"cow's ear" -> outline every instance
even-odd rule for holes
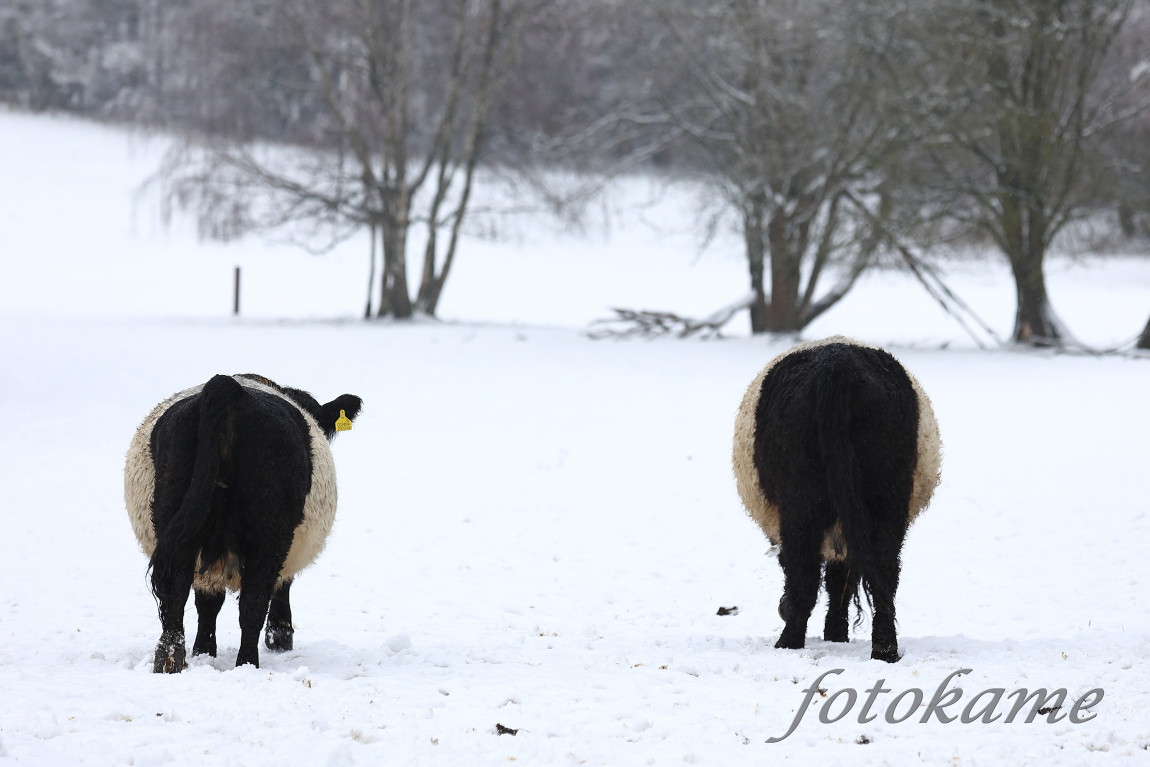
[[[319,422],[327,438],[331,440],[336,432],[336,422],[342,415],[350,421],[354,420],[360,412],[362,407],[362,400],[357,395],[344,394],[320,407]]]

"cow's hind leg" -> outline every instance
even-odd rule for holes
[[[900,578],[901,561],[900,556],[906,533],[906,510],[909,505],[911,485],[908,480],[905,486],[894,491],[884,488],[871,492],[868,501],[875,514],[874,529],[871,542],[872,560],[863,576],[873,605],[872,644],[871,658],[891,663],[900,660],[895,621],[895,601]]]
[[[225,594],[223,590],[212,592],[195,589],[195,605],[197,610],[198,622],[197,634],[193,646],[193,655],[206,654],[216,658],[217,652],[216,628],[218,615],[225,601]]]
[[[900,565],[898,548],[877,553],[873,577],[869,578],[869,590],[874,608],[872,628],[872,649],[871,658],[891,663],[899,661],[899,657],[895,618],[895,598],[898,586]]]
[[[265,631],[265,644],[268,649],[279,652],[292,650],[294,632],[290,602],[290,588],[293,581],[289,579],[276,588],[272,596]]]
[[[828,598],[828,607],[824,628],[824,640],[834,642],[847,642],[849,638],[849,608],[856,595],[859,582],[859,575],[851,569],[845,561],[830,561],[826,563],[825,581]]]
[[[181,556],[175,556],[158,561],[153,557],[151,581],[153,592],[158,602],[162,634],[155,650],[153,669],[154,673],[178,673],[187,667],[185,637],[183,624],[184,612],[188,596],[191,590],[194,570],[194,559],[188,554]]]
[[[870,595],[874,611],[872,626],[872,659],[893,663],[899,659],[895,619],[895,600],[900,578],[900,553],[905,533],[905,529],[892,529],[888,527],[879,530],[874,543],[873,558],[869,570],[865,575],[864,582]]]
[[[241,640],[236,662],[236,666],[250,664],[259,667],[259,656],[258,647],[260,634],[264,626],[279,569],[277,563],[273,568],[266,565],[259,567],[250,567],[244,571],[244,579],[239,598],[239,621],[241,632]]]
[[[786,623],[775,648],[800,649],[805,646],[807,623],[817,600],[821,570],[821,531],[812,531],[813,525],[804,524],[805,520],[799,520],[797,524],[789,524],[784,513],[781,534],[782,542],[779,560],[784,573],[784,593],[779,605],[779,613]]]

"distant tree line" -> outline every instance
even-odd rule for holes
[[[1010,263],[1017,290],[1014,342],[1061,346],[1071,338],[1047,299],[1043,265],[1054,239],[1083,216],[1106,214],[1131,238],[1150,238],[1150,1],[1134,0],[589,0],[328,0],[7,0],[0,8],[0,100],[31,110],[60,110],[172,130],[186,138],[163,169],[172,201],[198,213],[204,232],[222,238],[305,220],[332,243],[354,231],[370,231],[372,276],[365,315],[401,317],[434,312],[453,263],[479,164],[527,174],[540,167],[562,167],[593,175],[655,167],[670,177],[702,178],[741,230],[750,290],[745,302],[754,332],[798,332],[842,298],[863,271],[885,253],[929,253],[945,242],[978,240],[995,248]],[[408,234],[423,226],[425,249],[409,271]]]

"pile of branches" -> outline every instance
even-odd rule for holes
[[[593,339],[639,337],[652,338],[663,336],[673,336],[681,338],[698,337],[704,339],[719,338],[723,327],[740,311],[750,307],[756,295],[751,293],[702,319],[695,319],[664,311],[640,310],[612,307],[615,316],[594,321],[586,334]]]

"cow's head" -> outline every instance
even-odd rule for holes
[[[337,432],[336,423],[342,414],[350,421],[354,421],[362,408],[362,399],[355,395],[343,394],[322,406],[309,392],[280,385],[263,376],[256,374],[243,374],[243,377],[256,381],[279,391],[316,419],[326,438],[330,442]]]
[[[329,442],[333,439],[337,431],[336,422],[342,415],[349,421],[353,421],[359,413],[362,407],[362,401],[360,397],[350,394],[343,394],[328,403],[318,406],[318,412],[311,410]],[[318,404],[313,398],[312,402]]]

